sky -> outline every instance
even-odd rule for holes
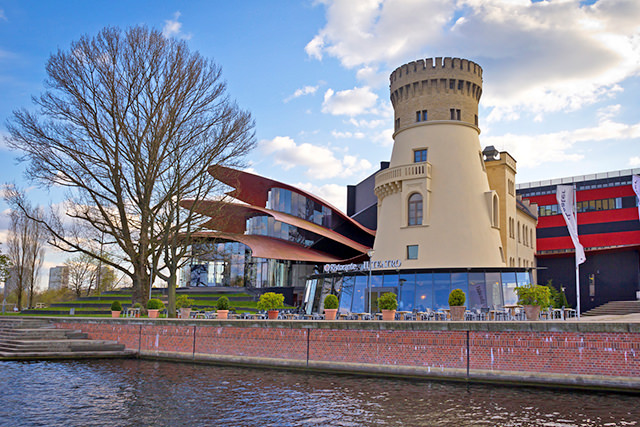
[[[389,72],[415,59],[448,56],[468,59],[482,65],[484,82],[479,114],[480,144],[508,151],[517,161],[519,183],[640,167],[640,0],[540,1],[516,0],[248,0],[240,2],[202,1],[0,0],[0,184],[13,183],[27,189],[33,204],[61,203],[65,194],[35,187],[24,174],[25,164],[19,162],[20,153],[8,150],[2,141],[7,122],[16,108],[34,109],[31,98],[44,91],[45,65],[50,55],[69,46],[83,35],[93,35],[106,26],[126,27],[141,25],[161,29],[166,36],[186,40],[190,48],[221,65],[230,96],[255,119],[257,147],[246,160],[248,170],[308,190],[344,211],[346,204],[346,186],[360,181],[376,171],[380,162],[389,160],[392,147],[393,112],[389,99]],[[45,279],[49,267],[62,263],[68,256],[49,250],[45,264]],[[0,242],[6,241],[7,205],[0,201]]]

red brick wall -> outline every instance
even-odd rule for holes
[[[301,363],[312,362],[346,363],[367,366],[413,367],[418,368],[463,370],[467,370],[467,344],[469,348],[469,370],[493,373],[509,373],[520,372],[527,377],[532,373],[590,375],[605,377],[619,376],[637,380],[640,389],[640,332],[577,332],[577,326],[567,327],[568,331],[532,331],[510,330],[508,324],[498,331],[448,330],[444,327],[432,328],[417,324],[413,329],[399,325],[399,330],[378,328],[371,322],[359,329],[356,322],[342,328],[326,329],[326,324],[315,326],[311,323],[298,326],[291,322],[280,322],[257,324],[229,321],[209,322],[198,324],[177,321],[167,322],[112,322],[74,319],[70,321],[58,321],[57,327],[79,329],[88,333],[90,338],[116,340],[131,349],[140,350],[143,355],[157,352],[221,356],[237,356],[239,361],[243,358],[268,358]],[[496,329],[501,326],[495,323],[490,329]]]

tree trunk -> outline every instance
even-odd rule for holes
[[[172,318],[176,318],[176,292],[177,272],[175,268],[171,268],[170,275],[168,283],[168,291],[167,289],[168,297],[168,308],[167,306],[168,313],[168,317]]]

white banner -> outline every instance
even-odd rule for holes
[[[633,175],[632,180],[632,187],[635,193],[640,200],[640,176],[636,175]],[[640,216],[640,204],[639,202],[638,206],[639,218]]]
[[[586,261],[583,245],[579,242],[578,234],[577,217],[574,206],[574,199],[575,195],[573,186],[569,185],[557,185],[556,197],[565,221],[576,251],[576,266]]]

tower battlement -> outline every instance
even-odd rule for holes
[[[395,111],[395,117],[396,131],[419,122],[438,120],[456,120],[478,125],[477,113],[478,109],[478,103],[482,93],[482,68],[477,64],[466,59],[446,57],[438,57],[418,60],[402,65],[390,74],[390,98]]]

